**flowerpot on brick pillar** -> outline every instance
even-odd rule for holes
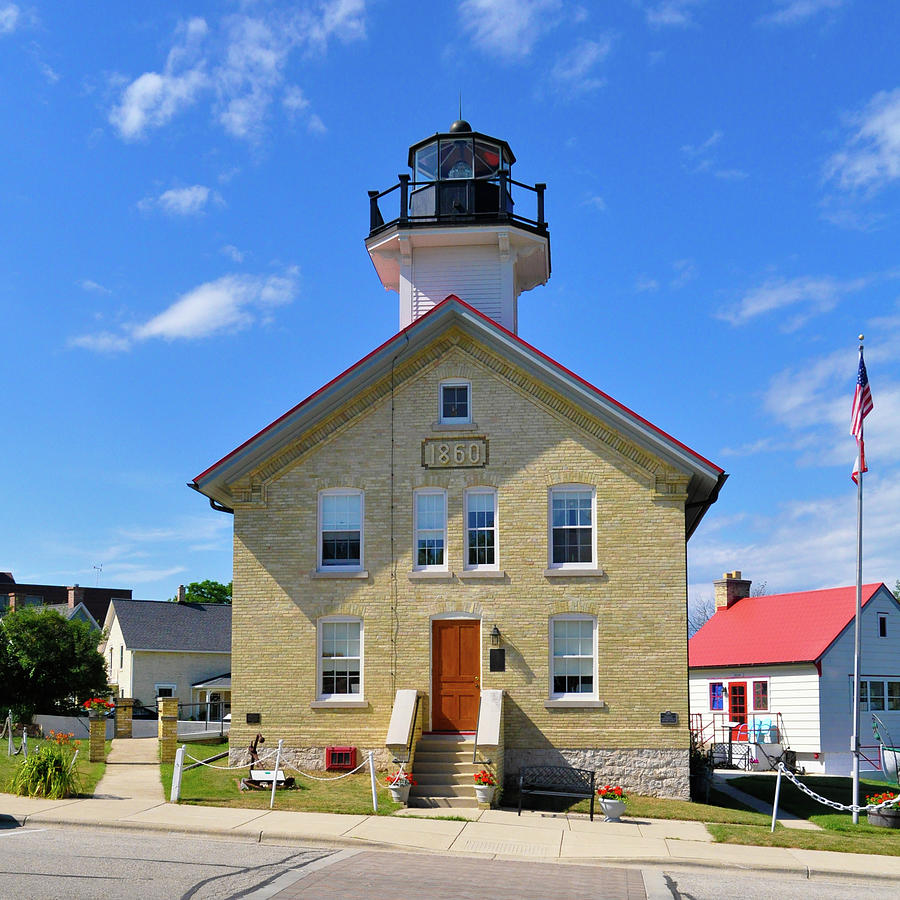
[[[178,698],[165,698],[161,697],[157,699],[158,705],[158,732],[160,761],[164,763],[174,762],[176,753],[177,737],[177,722]]]
[[[134,698],[116,698],[115,713],[115,738],[132,738],[133,734],[133,714]]]
[[[107,714],[103,712],[90,711],[89,716],[89,762],[101,762],[105,761],[105,747]]]

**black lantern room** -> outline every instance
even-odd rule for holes
[[[411,146],[409,150],[408,163],[413,175],[399,175],[399,184],[383,192],[370,191],[370,236],[391,225],[425,225],[513,223],[540,233],[547,233],[543,207],[544,184],[526,185],[512,181],[511,170],[516,158],[506,141],[473,130],[468,122],[457,119],[446,133],[438,133]],[[390,214],[388,196],[398,189],[400,193],[397,218]],[[516,209],[517,198],[526,209]],[[525,195],[529,195],[530,203],[525,202]]]

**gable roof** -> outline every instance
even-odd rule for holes
[[[229,512],[233,501],[228,486],[289,445],[306,431],[328,417],[354,396],[389,375],[398,357],[407,358],[451,328],[457,328],[551,388],[637,445],[690,477],[686,507],[686,533],[688,538],[715,499],[727,476],[721,468],[589,383],[454,295],[450,296],[197,476],[189,486],[209,497],[212,505]]]
[[[209,604],[116,599],[112,601],[104,627],[108,631],[114,619],[118,619],[126,648],[130,650],[148,650],[194,652],[219,652],[230,653],[232,607],[227,604]]]
[[[689,667],[694,668],[818,661],[843,630],[855,617],[856,585],[831,589],[743,598],[729,608],[717,611],[689,641]],[[893,596],[882,583],[863,585],[862,594],[863,608],[881,588]]]

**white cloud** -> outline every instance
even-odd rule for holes
[[[145,198],[138,203],[138,207],[144,211],[157,208],[171,215],[188,216],[202,213],[210,201],[220,204],[224,203],[220,195],[206,186],[194,185],[189,187],[170,189],[165,191],[157,197],[151,197]]]
[[[90,279],[85,279],[78,282],[79,286],[84,290],[91,293],[103,294],[108,295],[112,293],[112,291],[104,286]]]
[[[550,73],[550,78],[559,90],[569,94],[579,94],[598,89],[605,84],[605,79],[596,77],[592,73],[595,67],[608,56],[612,43],[611,38],[605,37],[599,40],[580,39],[573,48],[559,58]]]
[[[317,114],[313,113],[309,117],[307,125],[307,129],[309,133],[319,136],[323,135],[327,133],[327,128],[321,118]]]
[[[670,282],[670,287],[677,289],[683,287],[690,282],[696,279],[698,273],[694,261],[690,259],[682,259],[674,262],[673,265],[676,274]]]
[[[815,501],[792,501],[772,510],[769,515],[741,523],[739,531],[724,533],[720,531],[705,532],[705,521],[690,545],[692,579],[697,578],[688,588],[693,599],[711,592],[711,582],[725,571],[740,569],[745,577],[757,583],[765,581],[770,594],[853,584],[856,570],[856,491],[849,477],[851,461],[848,454],[846,490]],[[865,582],[884,581],[891,587],[898,576],[897,548],[900,544],[900,518],[895,514],[900,502],[900,479],[873,473],[867,476],[864,530],[864,578]],[[740,539],[729,538],[728,533],[740,533]]]
[[[261,314],[265,317],[271,307],[290,303],[296,294],[297,271],[292,269],[286,276],[271,276],[267,278],[231,275],[201,285],[185,294],[167,309],[147,322],[135,328],[133,334],[135,339],[162,338],[167,340],[204,338],[220,332],[240,330],[259,320]]]
[[[0,35],[12,33],[18,25],[20,20],[20,9],[16,4],[8,3],[0,6]]]
[[[165,125],[178,113],[194,103],[209,84],[205,60],[200,57],[200,50],[208,31],[207,23],[201,18],[194,18],[178,27],[179,39],[170,51],[162,73],[145,72],[126,87],[117,106],[110,111],[109,119],[124,140],[133,140],[142,137],[148,129]]]
[[[78,336],[69,339],[68,345],[101,353],[112,353],[123,352],[130,349],[131,343],[127,336],[104,331],[95,334]]]
[[[742,325],[758,316],[791,307],[800,307],[800,311],[794,313],[793,317],[783,323],[783,330],[794,330],[811,317],[831,310],[849,295],[858,292],[870,282],[868,278],[860,278],[842,281],[829,276],[817,277],[803,276],[792,279],[772,278],[760,286],[749,291],[734,305],[719,312],[717,317],[736,325]]]
[[[717,128],[706,140],[697,145],[687,144],[682,145],[681,150],[685,163],[685,168],[693,174],[708,172],[723,180],[740,180],[748,177],[745,171],[734,168],[723,169],[719,167],[718,158],[718,148],[725,134]]]
[[[777,9],[771,13],[764,15],[757,21],[761,24],[782,25],[793,25],[803,22],[821,12],[836,9],[843,5],[844,0],[777,0]]]
[[[873,194],[900,177],[900,87],[890,91],[882,91],[875,95],[862,111],[850,118],[855,131],[846,141],[844,149],[833,155],[826,164],[825,173],[827,178],[836,182],[841,189],[849,191],[863,190]]]
[[[242,263],[246,255],[234,245],[224,245],[219,252],[228,257],[233,261],[237,263]]]
[[[648,292],[654,292],[658,290],[660,285],[657,280],[641,274],[636,280],[635,285],[635,291],[639,293]]]
[[[458,10],[464,30],[469,33],[476,45],[481,49],[509,60],[522,59],[529,55],[538,39],[556,24],[556,15],[561,7],[560,0],[460,0]]]
[[[684,27],[694,24],[691,13],[691,8],[700,4],[703,0],[665,0],[646,9],[646,20],[652,27]]]
[[[296,49],[323,53],[330,40],[350,41],[365,38],[365,0],[330,0],[318,4],[313,12],[308,9],[273,10],[247,5],[255,14],[227,15],[213,31],[202,18],[195,18],[180,26],[162,72],[148,71],[127,84],[108,118],[123,139],[132,140],[145,136],[150,130],[164,126],[176,116],[204,98],[212,99],[215,120],[232,136],[251,141],[260,141],[277,92],[282,91],[288,59]],[[288,88],[283,106],[288,113],[296,116],[301,106],[308,111],[308,130],[318,134],[324,126],[308,109],[299,88]]]
[[[587,197],[582,203],[582,205],[592,207],[596,210],[601,212],[606,211],[607,205],[603,197],[598,195]]]
[[[99,352],[120,352],[128,350],[137,342],[152,339],[172,340],[205,338],[218,334],[238,331],[256,324],[270,322],[273,308],[291,303],[297,295],[299,272],[294,266],[281,275],[268,276],[230,275],[200,285],[184,294],[165,310],[144,323],[124,327],[120,333],[104,332],[70,338],[69,345]]]

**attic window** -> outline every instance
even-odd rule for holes
[[[440,387],[440,398],[439,421],[443,424],[467,424],[471,422],[471,385],[465,381],[448,381],[442,383]]]
[[[878,617],[878,634],[880,638],[887,638],[887,620],[888,618],[886,614],[880,614]]]

